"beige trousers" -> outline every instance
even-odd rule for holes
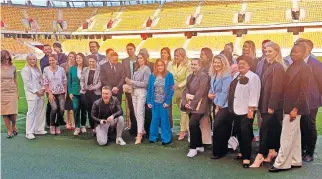
[[[210,120],[209,113],[208,113],[203,116],[203,117],[200,121],[200,127],[202,135],[202,143],[205,144],[212,144],[211,128],[211,124]]]
[[[187,113],[185,112],[180,111],[180,131],[182,132],[189,131],[189,117]],[[176,90],[174,94],[174,98],[175,102],[180,110],[181,107],[181,103],[182,93],[183,90]]]
[[[277,158],[275,161],[274,166],[275,167],[279,169],[290,169],[292,165],[293,166],[301,166],[302,164],[301,144],[301,140],[300,121],[301,115],[297,115],[295,121],[294,119],[291,123],[290,120],[290,116],[289,114],[285,114],[283,120],[280,144],[281,145],[279,151]]]

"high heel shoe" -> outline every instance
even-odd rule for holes
[[[142,135],[138,135],[136,138],[135,144],[140,144],[142,141]]]
[[[237,157],[236,155],[234,159],[237,160],[242,160],[242,155],[238,154]]]
[[[253,168],[258,168],[262,166],[263,166],[263,164],[264,158],[256,158],[254,162],[251,166],[248,167]]]
[[[13,130],[13,135],[16,136],[18,135],[18,131],[16,129],[14,132]]]
[[[275,153],[269,153],[268,155],[264,160],[264,162],[271,163],[277,156],[277,152],[273,152]]]
[[[242,163],[243,167],[244,168],[249,168],[250,166],[250,161],[248,160],[243,160],[243,165]],[[248,162],[245,162],[246,161]]]
[[[179,141],[184,139],[185,137],[185,132],[183,131],[181,131],[179,136],[178,139]]]

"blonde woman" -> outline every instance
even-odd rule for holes
[[[48,133],[45,130],[45,115],[44,96],[45,90],[42,84],[41,75],[41,71],[37,64],[37,57],[32,53],[27,55],[27,62],[25,67],[21,71],[21,75],[24,85],[24,89],[28,108],[26,120],[26,138],[30,140],[35,138],[34,134],[43,135]]]
[[[261,167],[260,166],[263,161],[270,162],[277,156],[277,152],[279,148],[280,142],[281,129],[282,127],[281,123],[283,119],[283,112],[282,108],[283,106],[284,86],[286,78],[285,77],[285,66],[283,63],[283,59],[281,54],[281,50],[279,45],[273,42],[267,42],[265,52],[266,52],[265,57],[258,65],[257,71],[260,71],[259,75],[261,79],[261,90],[259,106],[259,111],[262,117],[262,122],[260,128],[260,141],[259,152],[254,162],[250,167],[255,168]],[[264,155],[268,155],[266,159],[264,159]]]
[[[251,67],[250,71],[255,72],[257,67],[258,61],[258,59],[256,57],[256,47],[254,42],[250,40],[248,40],[244,42],[242,49],[242,55],[246,55],[251,57],[253,59]]]
[[[213,107],[213,117],[214,115],[213,132],[212,140],[213,146],[213,150],[212,159],[218,159],[226,155],[228,151],[228,141],[230,137],[232,122],[233,118],[229,117],[228,102],[228,95],[230,84],[232,80],[230,69],[230,65],[227,59],[224,55],[220,54],[213,58],[209,72],[209,74],[211,77],[210,85],[211,87],[209,91],[208,98],[211,99]]]
[[[181,48],[179,48],[175,50],[174,55],[174,60],[169,63],[168,67],[168,71],[172,73],[174,77],[175,83],[174,87],[173,87],[175,92],[174,94],[174,98],[176,105],[177,103],[178,108],[180,108],[181,99],[183,90],[186,86],[186,81],[187,77],[191,74],[190,63],[188,60],[185,49]],[[188,130],[189,120],[188,116],[185,111],[181,111],[180,116],[180,134],[178,140],[183,140],[185,136],[185,132]]]

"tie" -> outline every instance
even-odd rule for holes
[[[112,69],[115,73],[116,72],[115,65],[112,65]]]

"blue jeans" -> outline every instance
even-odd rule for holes
[[[156,142],[158,138],[158,132],[160,120],[161,120],[161,142],[166,143],[170,143],[172,138],[172,136],[169,118],[168,112],[169,114],[169,109],[163,107],[163,104],[158,103],[154,103],[152,107],[152,119],[150,127],[150,131],[149,140],[153,142]]]

